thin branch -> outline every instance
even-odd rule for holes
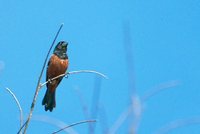
[[[73,74],[82,73],[93,73],[101,76],[105,78],[105,79],[109,79],[108,78],[105,74],[92,70],[81,70],[77,71],[73,71],[67,73],[69,74]]]
[[[197,117],[188,119],[177,120],[172,122],[161,128],[157,131],[156,130],[155,134],[164,134],[168,133],[173,130],[178,128],[187,126],[196,124],[200,124],[200,117]]]
[[[109,130],[108,127],[109,129],[108,124],[108,120],[106,110],[104,106],[105,105],[99,104],[100,105],[99,108],[99,118],[102,131],[103,134],[108,134]]]
[[[161,83],[160,85],[156,86],[149,91],[144,95],[141,97],[142,102],[145,102],[146,101],[155,95],[162,91],[176,86],[180,84],[180,81],[176,80],[172,80],[174,81],[164,82],[166,83]]]
[[[46,65],[48,57],[53,46],[54,45],[57,38],[64,24],[61,24],[61,25],[58,31],[57,32],[55,37],[47,54],[42,68],[38,81],[36,89],[33,100],[31,106],[30,112],[28,117],[27,122],[25,126],[25,128],[23,132],[25,134],[29,124],[30,120],[31,119],[34,108],[37,98],[39,91],[41,87],[40,83],[41,81],[42,76],[44,71],[44,69]]]
[[[138,129],[142,114],[142,104],[140,99],[139,96],[136,96],[132,97],[132,102],[130,106],[127,107],[129,108],[126,108],[124,112],[121,113],[121,114],[115,122],[114,124],[109,131],[109,134],[115,134],[117,131],[123,124],[131,114],[132,112],[134,115],[134,119],[132,121],[132,128],[130,130],[131,132],[129,133],[136,133]]]
[[[91,70],[78,70],[80,71],[75,71],[67,72],[63,74],[57,76],[51,79],[50,79],[47,81],[39,85],[42,87],[48,83],[61,77],[63,77],[67,75],[75,74],[82,73],[93,73],[101,76],[105,78],[106,79],[107,79],[109,78],[105,75],[99,72]]]
[[[132,42],[131,30],[130,26],[130,22],[128,21],[126,21],[123,26],[123,42],[125,43],[123,43],[125,55],[126,64],[127,68],[128,78],[128,84],[130,85],[128,85],[131,92],[131,98],[132,100],[132,96],[136,94],[135,79],[135,75],[134,58],[134,54]]]
[[[122,112],[118,119],[115,121],[114,125],[110,128],[109,133],[110,134],[115,134],[120,127],[125,121],[131,113],[133,109],[132,110],[132,105],[131,105],[123,112]]]
[[[69,125],[60,120],[56,118],[53,118],[49,116],[43,115],[36,115],[34,114],[32,118],[33,121],[38,121],[42,122],[47,123],[56,127],[59,129],[61,129],[65,127],[66,126],[67,126]],[[78,134],[78,133],[75,129],[71,127],[72,128],[69,128],[62,131],[65,132],[69,134]]]
[[[138,130],[139,127],[142,114],[142,104],[141,100],[139,96],[133,96],[132,99],[132,109],[134,114],[134,118],[132,124],[132,128],[130,128],[130,133],[132,134],[136,134]]]
[[[11,94],[15,101],[18,107],[20,114],[20,129],[22,127],[23,121],[23,111],[21,106],[15,94],[8,88],[5,89]]]
[[[132,50],[133,50],[132,39],[131,33],[130,22],[128,21],[126,21],[123,26],[123,36],[125,55],[127,57],[125,57],[127,68],[128,78],[130,94],[130,96],[131,94],[130,99],[132,103],[132,98],[136,96],[137,95],[135,83],[135,74],[134,70],[135,72],[134,61],[134,54]],[[134,114],[130,114],[129,116],[130,122],[130,131],[134,131],[132,129],[134,124],[133,119],[135,115]],[[134,112],[134,109],[132,106],[133,110]]]
[[[17,133],[18,134],[20,134],[22,129],[23,129],[27,122],[27,119],[26,122],[22,125]]]
[[[102,79],[98,77],[95,77],[94,88],[93,90],[92,101],[90,114],[90,118],[97,118],[99,110],[99,102],[101,90],[101,83]],[[89,124],[89,134],[93,134],[95,133],[95,129],[96,125],[94,124]]]
[[[133,129],[136,129],[132,131],[136,131],[138,127],[139,123],[138,125],[140,119],[142,115],[142,106],[144,102],[153,96],[162,91],[166,89],[171,88],[177,86],[180,82],[176,80],[177,81],[172,81],[163,83],[158,86],[157,86],[153,88],[148,92],[147,92],[140,100],[137,96],[132,98],[132,99],[136,99],[137,100],[133,101],[132,102],[134,106],[130,106],[123,112],[122,113],[119,117],[115,122],[114,124],[109,131],[109,134],[113,134],[116,133],[116,132],[125,121],[131,113],[131,111],[136,111],[134,112],[135,118],[138,120],[134,122],[133,123]],[[137,111],[138,110],[140,111]]]
[[[78,97],[81,104],[82,109],[86,120],[87,119],[89,118],[89,114],[88,107],[86,103],[86,101],[82,93],[78,87],[77,87],[74,89]]]
[[[59,132],[63,131],[63,130],[68,128],[71,127],[81,124],[85,123],[96,122],[96,120],[85,120],[87,121],[82,121],[74,123],[59,130],[52,133],[53,134],[55,134]]]

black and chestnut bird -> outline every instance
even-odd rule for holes
[[[57,76],[65,73],[68,67],[68,62],[67,49],[68,43],[64,41],[60,41],[56,46],[50,59],[48,63],[48,65],[46,73],[46,81],[47,81]],[[61,81],[63,77],[53,80],[46,84],[47,88],[46,93],[43,99],[42,104],[45,108],[45,111],[52,111],[53,109],[56,105],[55,94],[56,96],[56,89],[59,84]]]

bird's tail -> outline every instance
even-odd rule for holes
[[[45,105],[45,111],[48,111],[48,109],[51,113],[53,109],[56,105],[55,96],[55,92],[56,91],[52,92],[47,89],[44,97],[42,103],[42,105]]]

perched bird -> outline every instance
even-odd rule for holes
[[[65,73],[68,67],[68,63],[67,48],[68,43],[64,41],[60,41],[56,46],[50,59],[48,63],[48,65],[46,73],[46,81],[47,81],[57,76]],[[51,81],[46,84],[47,90],[42,102],[42,106],[43,104],[45,108],[45,111],[52,111],[55,106],[56,108],[56,103],[55,99],[56,89],[59,84],[61,81],[63,77],[61,77],[57,79]]]

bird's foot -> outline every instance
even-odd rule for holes
[[[52,82],[52,79],[48,79],[48,81],[51,85]]]

